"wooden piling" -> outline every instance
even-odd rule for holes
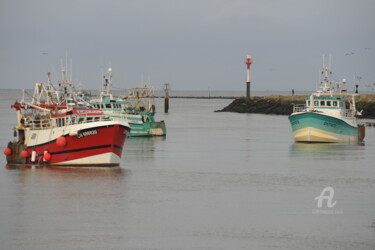
[[[169,109],[169,85],[170,84],[166,83],[164,85],[164,111],[166,113],[168,113]]]
[[[365,126],[363,125],[358,125],[358,142],[363,142],[363,141],[365,137]]]

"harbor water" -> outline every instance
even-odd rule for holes
[[[130,138],[126,141],[120,166],[115,168],[35,167],[8,167],[4,154],[0,159],[0,249],[25,249],[32,250],[57,249],[264,249],[375,249],[375,128],[368,126],[364,145],[332,144],[298,144],[293,142],[293,137],[287,116],[252,114],[222,113],[214,112],[228,105],[233,100],[225,99],[170,99],[169,114],[163,114],[163,99],[156,99],[156,120],[165,120],[167,128],[167,138]],[[13,128],[16,124],[16,112],[9,107],[22,95],[19,90],[0,90],[1,129],[0,138],[1,151],[5,149],[8,141],[13,140]]]

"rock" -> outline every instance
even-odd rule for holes
[[[278,99],[271,99],[255,97],[250,99],[242,98],[235,99],[231,104],[221,110],[217,110],[216,112],[226,112],[249,113],[254,113],[271,114],[288,115],[292,113],[293,107],[292,102],[288,102],[282,101]]]

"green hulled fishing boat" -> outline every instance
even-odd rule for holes
[[[361,142],[364,138],[364,125],[358,125],[356,116],[360,115],[355,106],[355,94],[349,94],[346,85],[346,79],[341,82],[335,82],[328,80],[332,72],[325,66],[323,71],[324,79],[321,86],[321,90],[314,93],[307,97],[305,105],[295,105],[293,113],[288,117],[294,134],[294,140],[297,142],[305,142],[309,143],[316,142],[328,142],[351,143]]]
[[[109,68],[105,77],[104,78],[104,89],[100,94],[100,99],[96,99],[88,101],[93,107],[101,109],[104,113],[116,120],[126,120],[129,124],[131,128],[130,137],[143,137],[162,136],[166,136],[166,126],[164,121],[155,121],[155,116],[154,91],[154,87],[150,86],[128,89],[126,95],[122,96],[119,98],[114,98],[112,94],[112,69]]]

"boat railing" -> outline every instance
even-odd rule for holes
[[[60,127],[68,125],[84,124],[87,123],[103,121],[107,121],[112,120],[107,116],[90,116],[82,115],[79,115],[75,116],[71,116],[70,119],[65,120],[65,123],[61,123],[57,122],[57,126]],[[58,119],[60,118],[56,118],[54,119]]]
[[[36,119],[38,120],[33,120],[29,122],[28,126],[33,130],[46,129],[51,127],[51,119]]]
[[[76,115],[78,116],[73,116],[69,118],[68,117],[64,118],[38,119],[32,120],[28,122],[28,127],[33,130],[37,130],[48,129],[52,127],[64,127],[70,125],[82,124],[87,123],[103,121],[110,121],[111,119],[110,117],[104,116],[94,116],[96,117],[88,116],[84,116]]]
[[[353,116],[353,111],[350,109],[342,109],[341,111],[341,115],[347,117],[353,117],[354,115]]]
[[[293,108],[293,113],[300,112],[302,112],[306,111],[306,105],[304,104],[297,104],[299,105],[294,105]]]

